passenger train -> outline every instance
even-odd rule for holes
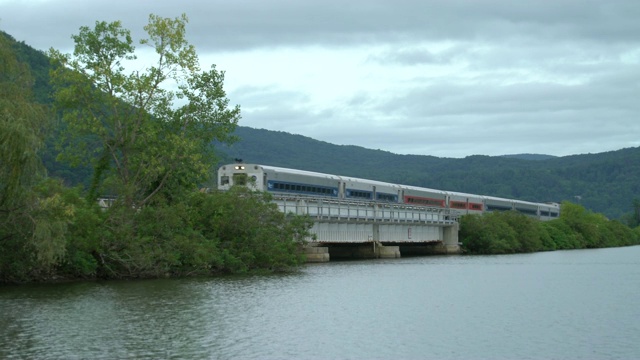
[[[559,217],[560,207],[558,203],[537,203],[487,196],[470,194],[397,184],[300,170],[254,164],[237,163],[221,166],[218,171],[218,190],[226,190],[235,185],[245,186],[257,190],[265,191],[275,194],[287,194],[303,196],[320,197],[348,200],[372,201],[449,209],[460,215],[469,214],[480,214],[488,212],[514,210],[529,216],[542,220],[550,220]]]

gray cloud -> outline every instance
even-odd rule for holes
[[[186,13],[190,19],[187,35],[201,54],[221,58],[230,53],[253,60],[252,69],[238,67],[227,75],[231,103],[242,105],[243,117],[241,125],[296,133],[337,144],[356,145],[402,153],[457,157],[473,154],[498,155],[508,153],[531,152],[561,155],[612,150],[640,145],[640,104],[637,100],[640,83],[640,2],[636,0],[589,0],[527,1],[486,0],[424,0],[312,1],[270,0],[261,1],[67,0],[28,2],[0,0],[0,29],[36,48],[71,51],[71,36],[83,25],[91,25],[97,20],[120,20],[139,37],[150,13],[171,17]],[[291,71],[278,73],[281,79],[260,76],[276,69],[256,54],[276,53],[284,49],[295,54],[319,48],[317,63],[290,63]],[[335,58],[354,48],[361,54],[359,67],[347,68],[354,60],[344,59],[345,70],[332,68],[341,64]],[[363,72],[357,76],[330,78],[336,70]],[[319,73],[313,80],[296,78]],[[306,72],[294,72],[295,67],[306,67]],[[331,78],[329,86],[320,80]],[[324,66],[330,56],[332,66]],[[254,77],[243,78],[243,71]]]
[[[62,45],[60,38],[75,33],[80,25],[92,25],[95,20],[122,20],[130,29],[141,29],[146,22],[149,13],[173,17],[185,12],[191,19],[190,29],[193,40],[201,49],[214,50],[317,44],[328,46],[342,46],[369,43],[427,40],[494,41],[536,38],[554,42],[564,39],[611,43],[638,43],[640,3],[634,0],[601,1],[597,0],[522,1],[485,0],[400,0],[396,1],[378,0],[345,2],[336,0],[308,1],[273,0],[267,1],[207,1],[191,0],[179,1],[79,0],[47,1],[30,4],[6,0],[1,3],[2,23],[10,26],[16,36],[39,37],[38,47]]]

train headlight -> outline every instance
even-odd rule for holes
[[[240,165],[236,165],[235,168],[237,170],[244,170],[245,168],[244,166]]]

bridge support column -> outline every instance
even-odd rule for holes
[[[306,262],[309,263],[330,262],[330,256],[329,252],[328,247],[323,247],[313,243],[309,243],[303,246],[302,252],[306,257]]]
[[[381,244],[378,242],[374,242],[375,251],[374,252],[377,258],[399,258],[401,257],[400,248],[399,246],[385,246]]]
[[[456,223],[451,226],[448,226],[443,229],[443,239],[444,253],[449,254],[459,253],[460,249],[458,236],[459,228],[459,223]]]

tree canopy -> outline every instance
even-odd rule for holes
[[[84,27],[73,38],[76,44],[74,54],[63,54],[53,49],[49,51],[52,63],[50,80],[53,87],[54,113],[33,102],[29,91],[33,81],[27,65],[18,59],[19,52],[0,38],[0,156],[0,282],[22,282],[55,279],[157,277],[232,272],[286,270],[305,261],[298,248],[312,225],[308,218],[282,214],[267,195],[239,189],[225,193],[206,193],[197,191],[198,185],[208,180],[216,163],[213,142],[229,143],[234,139],[232,133],[240,117],[240,107],[230,107],[223,88],[224,74],[213,67],[204,72],[200,67],[195,49],[185,39],[186,15],[171,19],[151,15],[145,29],[148,36],[138,42],[155,53],[155,62],[145,62],[144,70],[129,70],[139,64],[130,31],[122,27],[120,22],[96,22],[94,28]],[[55,127],[62,159],[72,164],[88,164],[93,167],[93,179],[88,190],[80,186],[68,188],[60,181],[47,178],[38,153],[54,114],[61,116],[61,124]],[[114,195],[115,202],[108,208],[100,208],[95,198],[104,194]],[[49,91],[40,94],[48,98]]]
[[[30,272],[38,273],[63,257],[65,252],[63,240],[68,218],[71,214],[70,209],[64,205],[59,196],[48,191],[41,182],[46,176],[39,154],[44,145],[44,140],[51,117],[45,106],[35,103],[32,95],[33,78],[27,65],[18,61],[7,37],[0,33],[0,275]],[[35,267],[36,263],[44,265]]]
[[[90,163],[95,170],[91,194],[108,193],[116,194],[125,207],[143,206],[161,193],[167,194],[182,189],[189,190],[208,179],[214,162],[212,141],[229,142],[233,139],[231,135],[240,117],[240,106],[228,108],[229,102],[223,89],[224,73],[216,70],[214,65],[207,71],[201,70],[195,48],[185,39],[186,14],[173,19],[150,15],[148,24],[144,28],[148,36],[138,42],[154,51],[156,61],[142,70],[128,70],[136,65],[136,49],[129,30],[123,28],[119,21],[110,22],[97,21],[94,28],[81,27],[78,35],[73,36],[76,45],[72,56],[52,49],[49,54],[55,66],[51,73],[56,108],[62,113],[66,128],[59,145],[63,149],[62,158],[75,164]]]
[[[27,189],[42,175],[44,169],[38,155],[43,146],[48,117],[45,107],[37,104],[33,101],[32,88],[34,81],[27,65],[18,61],[7,38],[0,34],[0,149],[2,161],[0,165],[0,206],[10,209],[22,201]]]

